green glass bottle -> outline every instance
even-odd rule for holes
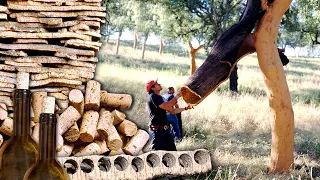
[[[54,115],[55,98],[49,96],[44,98],[44,106],[43,112],[40,116],[40,123],[39,146],[39,156],[37,162],[30,167],[27,171],[24,177],[24,180],[44,180],[42,179],[51,180],[68,180],[68,176],[65,170],[61,165],[56,159],[56,130],[57,118],[55,114]]]
[[[19,180],[23,179],[25,173],[30,166],[35,162],[38,155],[36,142],[31,138],[30,133],[30,107],[31,93],[29,89],[29,74],[24,72],[18,72],[17,75],[16,84],[17,86],[13,93],[13,107],[14,113],[13,130],[13,134],[9,140],[4,143],[0,150],[0,180]]]

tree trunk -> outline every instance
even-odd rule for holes
[[[229,77],[232,70],[237,62],[242,56],[255,51],[253,45],[252,38],[253,37],[249,35],[255,26],[257,20],[261,19],[264,13],[261,7],[261,1],[257,0],[248,0],[246,8],[242,17],[240,21],[236,24],[232,26],[222,34],[218,40],[212,48],[211,52],[204,63],[189,77],[187,81],[181,89],[184,100],[188,103],[195,104],[199,103]]]
[[[237,69],[238,69],[237,65],[235,65],[231,73],[229,80],[229,87],[231,92],[239,93],[238,92],[238,83],[237,79],[238,81],[238,76]]]
[[[142,54],[141,58],[144,59],[145,52],[146,48],[146,42],[148,38],[148,34],[146,34],[144,40],[142,47]]]
[[[134,33],[134,38],[133,49],[136,49],[137,47],[137,34],[135,30]]]
[[[259,62],[259,65],[263,74],[265,83],[267,87],[269,100],[269,104],[273,118],[271,123],[272,133],[272,141],[271,158],[270,171],[271,173],[288,171],[293,166],[294,132],[294,115],[292,107],[290,95],[284,71],[279,59],[280,59],[276,45],[276,41],[281,18],[288,8],[292,0],[275,0],[271,6],[269,6],[268,10],[262,19],[257,29],[256,36],[255,46]]]
[[[198,48],[194,49],[190,41],[188,42],[189,46],[189,56],[191,61],[190,62],[190,75],[192,75],[196,70],[196,62],[195,60],[196,54],[203,46],[204,45],[200,45]]]
[[[122,34],[122,30],[120,30],[118,36],[116,46],[116,55],[120,54],[119,53],[120,41],[120,39]]]
[[[162,35],[160,39],[159,53],[161,56],[163,52],[163,40]]]

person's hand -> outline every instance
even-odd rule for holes
[[[194,109],[194,106],[191,104],[187,104],[189,105],[185,107],[185,110]]]
[[[182,96],[182,94],[181,90],[180,90],[177,95],[180,97]]]

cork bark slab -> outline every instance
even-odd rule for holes
[[[20,64],[20,62],[8,61],[4,61],[5,64],[17,67],[42,67],[42,65],[38,63],[21,62]]]
[[[95,11],[100,12],[98,11],[104,12],[106,11],[106,7],[98,6],[100,7],[90,6],[30,6],[18,5],[9,3],[8,5],[8,9],[13,10],[30,11]]]
[[[0,96],[7,96],[11,97],[12,95],[12,93],[8,92],[1,92],[0,90]]]
[[[10,65],[8,65],[0,64],[0,70],[7,71],[8,71],[14,72],[16,70],[15,67],[14,67]]]
[[[5,13],[0,13],[0,20],[7,20],[7,14]]]
[[[45,63],[54,64],[66,64],[68,61],[66,59],[52,56],[28,56],[26,57],[20,57],[16,58],[12,57],[0,57],[0,59],[7,61],[13,61],[21,63],[36,63],[47,64]]]
[[[46,51],[59,52],[74,55],[93,56],[94,56],[94,51],[88,50],[83,50],[71,48],[69,48],[61,46],[53,45],[35,44],[6,44],[0,43],[0,49],[11,50],[29,50]]]
[[[84,24],[88,25],[89,27],[97,29],[100,28],[100,22],[90,21],[72,20],[70,21],[65,21],[61,24],[57,25],[47,25],[39,23],[22,23],[10,21],[0,22],[0,27],[3,28],[7,28],[8,30],[15,27],[16,28],[53,28],[57,28],[70,27],[81,23]]]
[[[0,76],[11,77],[12,78],[16,78],[16,73],[13,73],[0,71]]]
[[[8,56],[19,57],[23,57],[28,56],[26,55],[28,54],[23,51],[10,50],[8,51],[0,51],[0,54]]]
[[[56,93],[48,93],[48,96],[50,96],[54,97],[59,100],[67,100],[68,98],[68,96],[64,95],[65,94],[54,92]]]
[[[45,39],[18,39],[13,42],[15,44],[48,44],[48,41]]]
[[[89,31],[77,30],[78,31],[74,31],[78,34],[79,34],[91,36],[97,38],[101,38],[101,34],[98,32],[93,31]]]
[[[85,82],[91,79],[89,78],[82,78],[78,76],[73,74],[63,73],[50,72],[48,73],[35,74],[31,74],[31,76],[30,76],[32,80],[42,80],[52,78],[63,78],[73,80],[78,80],[82,82]]]
[[[1,26],[0,29],[2,31],[9,31],[24,32],[33,32],[31,33],[38,32],[46,32],[48,31],[44,28],[40,27],[30,27],[14,26],[10,26],[10,24],[6,26]]]
[[[14,88],[10,88],[0,87],[0,91],[5,92],[13,92],[14,90]]]
[[[0,12],[7,13],[8,13],[8,8],[5,6],[0,5]]]
[[[84,30],[89,31],[90,29],[90,27],[88,25],[80,23],[80,24],[75,25],[70,27],[69,30],[69,31]],[[98,17],[97,19],[99,19]]]
[[[32,38],[36,39],[38,38],[42,39],[65,38],[73,38],[85,40],[91,40],[91,39],[90,35],[80,34],[72,32],[58,33],[60,32],[44,33],[37,33],[19,32],[7,31],[3,31],[1,32],[0,33],[0,38]]]
[[[16,18],[20,16],[27,17],[76,17],[81,16],[98,17],[102,18],[106,17],[106,13],[105,12],[89,11],[78,11],[74,12],[23,12],[11,13],[10,16],[12,18]]]
[[[54,83],[62,84],[77,85],[81,85],[82,83],[81,81],[73,80],[64,79],[60,78],[48,78],[50,79],[35,81],[30,81],[30,87],[35,87],[47,85]]]
[[[86,41],[81,40],[77,39],[71,39],[64,41],[63,39],[62,44],[63,42],[65,46],[72,47],[76,47],[82,49],[80,48],[91,49],[95,51],[98,51],[99,49],[100,46],[101,48],[101,43],[98,42]]]
[[[78,15],[77,20],[84,21],[96,21],[104,24],[106,21],[103,19],[94,17],[80,16],[79,16]]]
[[[56,92],[69,91],[69,88],[67,87],[48,87],[44,88],[35,88],[29,90],[32,92]]]
[[[1,76],[0,74],[0,82],[8,83],[15,84],[16,82],[16,78],[6,77],[8,76]]]
[[[82,56],[72,55],[62,52],[58,52],[54,54],[57,57],[67,58],[68,59],[78,61],[85,61],[94,62],[98,62],[98,58],[96,57],[90,57]]]
[[[81,66],[77,66],[63,65],[57,65],[57,67],[64,69],[69,69],[67,70],[71,69],[75,70],[79,70],[83,71],[87,73],[93,73],[95,70],[95,68],[85,67]]]
[[[95,64],[88,62],[74,61],[68,61],[67,64],[74,66],[87,67],[93,69],[97,68],[96,67],[96,64]]]
[[[17,22],[26,23],[39,23],[49,25],[58,25],[63,23],[63,22],[62,18],[47,18],[31,17],[24,17],[20,16],[16,18]]]
[[[66,2],[65,5],[70,6],[99,6],[102,4],[99,2]]]

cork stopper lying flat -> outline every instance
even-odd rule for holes
[[[46,96],[48,97],[44,97],[43,102],[43,113],[52,114],[54,113],[55,105],[55,98],[50,96]]]
[[[16,84],[16,88],[19,89],[29,89],[29,75],[30,77],[29,73],[25,72],[18,72],[17,75]]]

